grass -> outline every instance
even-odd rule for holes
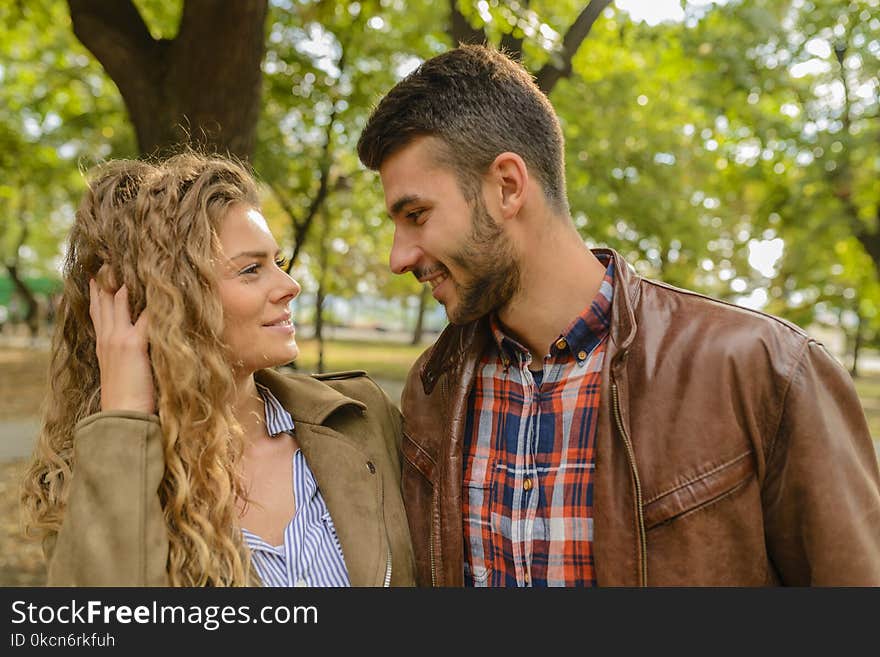
[[[413,346],[385,341],[334,340],[325,342],[324,357],[324,371],[365,370],[373,377],[379,379],[387,379],[402,382],[414,362],[425,349],[426,345]],[[318,345],[315,339],[297,339],[301,354],[295,362],[298,369],[304,372],[317,372]]]
[[[876,440],[880,440],[880,373],[872,373],[861,374],[854,382],[866,416],[871,435]]]
[[[0,348],[0,420],[36,416],[45,390],[45,370],[48,364],[48,351],[22,348]],[[414,346],[388,341],[330,340],[325,343],[325,371],[366,370],[372,377],[402,384],[411,366],[427,345]],[[880,372],[865,371],[855,381],[855,387],[862,403],[871,434],[876,440],[880,440]],[[318,346],[313,338],[300,338],[298,342],[301,354],[296,361],[297,368],[304,372],[317,372]]]
[[[0,586],[40,586],[46,581],[39,544],[24,541],[19,533],[18,520],[18,485],[26,464],[24,459],[0,463]],[[44,393],[48,351],[0,347],[0,421],[36,417]],[[365,369],[375,379],[383,379],[385,385],[392,383],[400,384],[425,345],[413,347],[408,345],[384,341],[331,340],[325,344],[325,370]],[[873,438],[880,440],[880,372],[866,372],[855,381]],[[312,339],[300,339],[301,356],[297,360],[298,369],[304,372],[316,371],[317,361],[317,343]]]

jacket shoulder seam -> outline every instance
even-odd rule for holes
[[[785,379],[786,383],[779,408],[779,413],[775,422],[775,427],[771,439],[771,444],[767,447],[765,459],[768,463],[772,458],[778,442],[778,438],[790,391],[797,372],[803,363],[807,350],[811,344],[817,344],[815,340],[806,339],[800,347],[799,352],[795,358],[789,375]]]
[[[641,277],[642,284],[648,284],[666,291],[684,296],[692,297],[712,304],[716,304],[772,321],[774,323],[801,337],[806,341],[815,341],[803,329],[792,323],[779,317],[757,310],[738,305],[731,302],[715,298],[693,291],[680,288],[657,280]]]

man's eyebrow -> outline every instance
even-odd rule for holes
[[[410,204],[421,200],[419,196],[415,195],[406,195],[401,197],[393,203],[388,214],[392,217],[396,215],[406,206]]]

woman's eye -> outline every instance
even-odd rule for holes
[[[246,267],[239,272],[239,274],[256,274],[260,266],[257,262]]]
[[[285,257],[281,256],[275,259],[275,263],[278,268],[282,269],[286,269],[289,263],[289,259]]]

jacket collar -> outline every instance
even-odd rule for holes
[[[319,425],[324,423],[335,411],[347,406],[353,406],[363,411],[367,410],[366,405],[341,393],[320,381],[308,376],[288,377],[272,370],[258,370],[254,375],[257,382],[269,388],[272,393],[291,415],[295,423],[300,422]]]
[[[366,405],[339,392],[324,383],[309,376],[285,376],[271,370],[262,370],[255,373],[255,380],[269,388],[293,418],[296,425],[296,439],[314,476],[332,518],[343,552],[350,581],[353,586],[382,586],[387,560],[386,533],[376,529],[383,524],[381,482],[367,466],[369,459],[363,434],[340,427],[341,417],[331,422],[333,414],[344,408],[366,411]]]
[[[621,255],[613,249],[603,248],[592,249],[593,254],[610,256],[614,260],[615,270],[614,297],[612,301],[610,338],[620,351],[624,351],[632,342],[635,338],[638,329],[635,318],[635,310],[640,302],[641,278]]]
[[[491,338],[488,317],[484,317],[464,325],[448,325],[431,349],[419,372],[425,394],[430,395],[441,375],[455,368],[463,361],[478,358],[483,351],[486,343]],[[624,352],[634,339],[637,329],[634,312],[640,300],[640,283],[641,279],[619,253],[612,249],[598,248],[591,251],[597,255],[606,255],[614,261],[615,269],[614,297],[611,311],[612,319],[609,339],[618,347],[618,353]]]

